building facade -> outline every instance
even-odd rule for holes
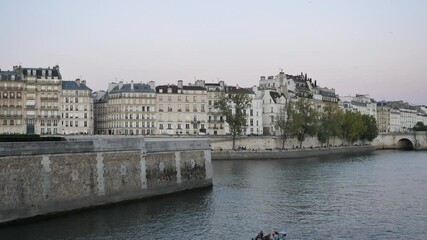
[[[21,78],[20,73],[13,71],[0,71],[0,134],[4,133],[9,134],[22,134],[26,132],[25,117],[25,85]]]
[[[92,90],[86,85],[86,81],[78,79],[74,81],[62,81],[62,86],[60,102],[61,106],[61,134],[93,134],[94,132],[93,105]]]
[[[23,113],[25,120],[25,129],[24,133],[31,134],[58,134],[59,132],[60,111],[59,102],[61,91],[61,80],[62,78],[59,70],[59,66],[55,66],[52,68],[24,68],[20,66],[15,66],[14,71],[20,74],[21,78],[25,84],[25,95],[24,93],[25,103]]]
[[[113,135],[141,135],[156,134],[156,95],[153,89],[148,84],[138,83],[132,83],[134,82],[124,84],[121,82],[117,83],[113,83],[111,87],[111,91],[108,92],[106,116],[100,116],[100,118],[107,118],[108,130],[103,130],[106,134]]]
[[[203,87],[194,85],[184,86],[182,80],[178,80],[178,85],[161,85],[156,87],[157,101],[157,106],[158,112],[157,116],[158,122],[158,133],[172,135],[172,134],[183,135],[192,135],[207,134],[208,121],[207,120],[207,90]]]

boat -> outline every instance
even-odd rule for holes
[[[284,240],[286,238],[287,234],[285,231],[273,231],[272,233],[264,235],[263,231],[262,231],[254,238],[251,239],[254,240]]]

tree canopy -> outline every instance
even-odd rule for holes
[[[214,107],[219,110],[220,114],[224,116],[227,123],[228,123],[230,131],[233,137],[233,144],[232,148],[235,149],[235,140],[236,136],[241,135],[245,128],[247,122],[246,115],[243,111],[251,106],[251,99],[247,93],[232,93],[222,96],[216,103],[215,101]]]
[[[417,122],[415,126],[413,127],[413,131],[427,131],[427,126],[425,126],[423,122]]]

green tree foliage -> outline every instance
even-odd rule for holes
[[[289,100],[280,110],[278,114],[275,119],[274,123],[276,128],[280,130],[281,134],[282,144],[282,149],[284,149],[286,141],[290,138],[294,137],[293,126],[293,121],[295,114],[296,110],[295,109],[295,103]]]
[[[343,113],[341,109],[339,109],[337,105],[329,104],[324,107],[322,112],[319,117],[319,125],[317,133],[318,138],[321,143],[327,143],[329,146],[330,139],[331,137],[335,138],[336,137],[342,137],[342,129],[341,127],[343,119]]]
[[[362,132],[361,137],[362,140],[366,140],[371,141],[378,136],[378,128],[376,123],[376,119],[372,116],[366,115],[362,115],[362,121],[364,125],[364,132]]]
[[[314,109],[310,100],[304,98],[300,98],[295,105],[295,113],[293,117],[292,132],[296,135],[298,140],[300,143],[300,149],[301,147],[306,135],[312,136],[316,135],[317,129],[316,122],[317,124],[317,111]]]
[[[413,127],[413,131],[427,131],[427,126],[425,126],[423,122],[417,122],[415,126]]]
[[[232,148],[235,149],[235,140],[236,136],[241,135],[246,125],[247,120],[245,115],[243,111],[251,106],[251,99],[248,94],[244,93],[233,93],[222,96],[215,104],[214,107],[219,110],[221,115],[225,116],[225,120],[228,124],[233,138]]]
[[[362,114],[359,112],[346,111],[343,116],[343,119],[341,127],[342,127],[343,137],[352,144],[355,141],[361,139],[362,135],[366,130],[366,127],[363,122],[362,118]]]

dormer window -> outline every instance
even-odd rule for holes
[[[167,91],[168,93],[172,93],[172,89],[170,88],[168,88]]]
[[[159,93],[163,93],[163,89],[159,89]]]

